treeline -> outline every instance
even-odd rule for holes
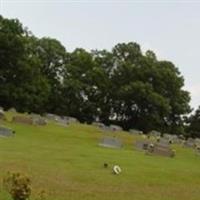
[[[47,37],[41,38],[36,37],[16,19],[7,19],[0,16],[0,105],[7,109],[14,107],[21,112],[49,113],[53,113],[61,115],[69,115],[77,118],[82,122],[90,122],[98,120],[107,124],[112,122],[122,126],[126,129],[134,128],[147,132],[154,129],[159,131],[177,134],[184,134],[184,116],[190,112],[190,108],[189,104],[190,98],[189,93],[183,89],[184,83],[184,79],[172,62],[168,61],[161,61],[157,59],[155,53],[151,51],[142,52],[139,44],[131,42],[117,44],[111,51],[103,50],[94,50],[89,52],[81,48],[77,48],[72,52],[67,52],[65,48],[58,40]]]

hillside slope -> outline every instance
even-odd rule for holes
[[[156,156],[149,156],[137,151],[133,149],[133,141],[137,138],[125,132],[116,133],[117,137],[121,138],[125,146],[121,149],[110,149],[97,146],[99,141],[104,135],[111,135],[114,133],[104,133],[96,127],[82,124],[74,124],[64,127],[51,123],[44,127],[28,125],[17,124],[9,122],[3,122],[4,125],[14,129],[16,133],[15,137],[9,138],[0,137],[0,178],[1,180],[7,171],[16,172],[21,172],[29,175],[32,182],[32,200],[36,200],[41,190],[45,191],[48,200],[148,200],[200,200],[200,156],[195,155],[193,150],[176,146],[176,158],[168,158]],[[120,165],[123,172],[119,175],[112,175],[112,166],[116,164]],[[11,200],[1,185],[0,192],[0,200]],[[104,161],[110,165],[106,170],[103,166]],[[11,113],[7,113],[8,120],[11,120]]]

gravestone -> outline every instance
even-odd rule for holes
[[[161,133],[155,130],[152,130],[149,134],[150,136],[157,137],[161,137]]]
[[[142,131],[134,129],[130,129],[129,132],[130,134],[137,135],[142,135],[144,133]]]
[[[177,137],[181,140],[185,140],[185,136],[184,135],[180,135]]]
[[[188,138],[184,143],[185,148],[186,147],[190,147],[191,148],[195,147],[195,140],[192,138]]]
[[[33,119],[33,124],[41,126],[43,126],[47,125],[47,121],[42,117],[39,115],[34,115],[36,114],[32,115],[31,116],[32,121]]]
[[[76,123],[80,122],[77,120],[79,119],[77,119],[74,117],[67,116],[63,116],[62,119],[65,120],[66,120],[67,124]]]
[[[0,136],[5,137],[7,137],[14,136],[14,131],[12,129],[4,127],[0,127]]]
[[[113,131],[122,131],[122,127],[121,127],[117,125],[110,125],[110,130]]]
[[[179,141],[178,136],[174,135],[166,134],[167,133],[163,134],[163,138],[167,139],[170,143],[179,143]]]
[[[54,114],[48,113],[44,116],[48,119],[54,121],[58,121],[59,116],[58,116]]]
[[[158,143],[164,144],[168,144],[167,145],[171,143],[169,141],[171,140],[161,137],[158,141]]]
[[[16,113],[16,109],[15,108],[11,108],[7,111]]]
[[[58,118],[57,119],[57,124],[63,126],[68,126],[69,125],[69,121],[60,117]]]
[[[5,120],[6,119],[5,114],[3,110],[0,110],[0,120]]]
[[[135,149],[142,151],[149,149],[148,148],[152,142],[148,140],[140,140],[136,141],[134,145],[135,147]]]
[[[163,156],[169,157],[173,157],[175,156],[175,152],[171,149],[169,145],[161,143],[155,143],[157,144],[153,144],[155,145],[151,147],[153,148],[149,148],[147,152],[148,152],[148,154]]]
[[[20,116],[15,116],[12,118],[12,122],[20,123],[32,125],[34,124],[33,119],[29,118],[31,117],[23,116],[22,116],[18,115]]]
[[[119,139],[112,137],[105,137],[103,138],[102,138],[99,144],[99,146],[107,147],[112,148],[121,148],[122,146],[122,141]]]
[[[200,147],[200,138],[195,138],[195,140],[194,141],[196,146]]]
[[[100,128],[104,128],[106,126],[102,123],[98,122],[93,122],[92,125]]]
[[[108,126],[104,125],[104,126],[100,128],[104,131],[111,131],[111,128]]]
[[[79,122],[78,119],[77,119],[73,117],[68,117],[68,122],[71,123],[78,123]]]
[[[182,140],[176,135],[171,135],[171,141],[175,144],[181,144],[182,142]]]
[[[163,134],[163,138],[170,140],[172,137],[172,135],[165,133]]]
[[[200,155],[200,145],[197,145],[195,149],[197,155]]]

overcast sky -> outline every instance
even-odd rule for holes
[[[144,1],[124,0],[81,0],[77,1],[61,0],[0,0],[0,14],[8,18],[17,18],[26,26],[38,37],[48,36],[60,40],[69,52],[78,47],[82,47],[88,50],[95,49],[106,49],[110,50],[114,45],[120,42],[128,42],[133,41],[139,43],[144,51],[150,49],[154,51],[159,59],[166,59],[172,61],[179,69],[181,73],[185,78],[185,88],[190,91],[192,99],[191,106],[196,108],[200,103],[200,35],[200,1],[180,1],[170,0],[166,1],[162,0],[152,1],[148,0]]]

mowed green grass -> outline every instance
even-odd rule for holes
[[[104,135],[112,135],[112,133],[103,133],[97,128],[92,126],[80,124],[74,124],[67,127],[64,127],[51,123],[43,127],[4,122],[4,125],[13,128],[16,132],[16,136],[12,138],[4,138],[0,137],[0,179],[2,180],[7,171],[16,172],[21,172],[28,175],[31,179],[32,183],[32,193],[31,200],[37,200],[40,192],[44,189],[47,200],[148,200],[200,200],[200,156],[196,155],[192,149],[183,148],[175,145],[176,153],[176,158],[170,158],[146,155],[133,149],[133,141],[137,138],[125,132],[115,134],[122,139],[125,145],[122,149],[111,149],[98,146],[99,139]],[[113,175],[111,167],[115,164],[120,165],[122,172],[120,175]],[[10,200],[9,195],[3,190],[1,185],[0,190],[0,200]],[[109,165],[109,169],[105,169],[102,164],[106,161]],[[8,113],[9,120],[12,114]]]

